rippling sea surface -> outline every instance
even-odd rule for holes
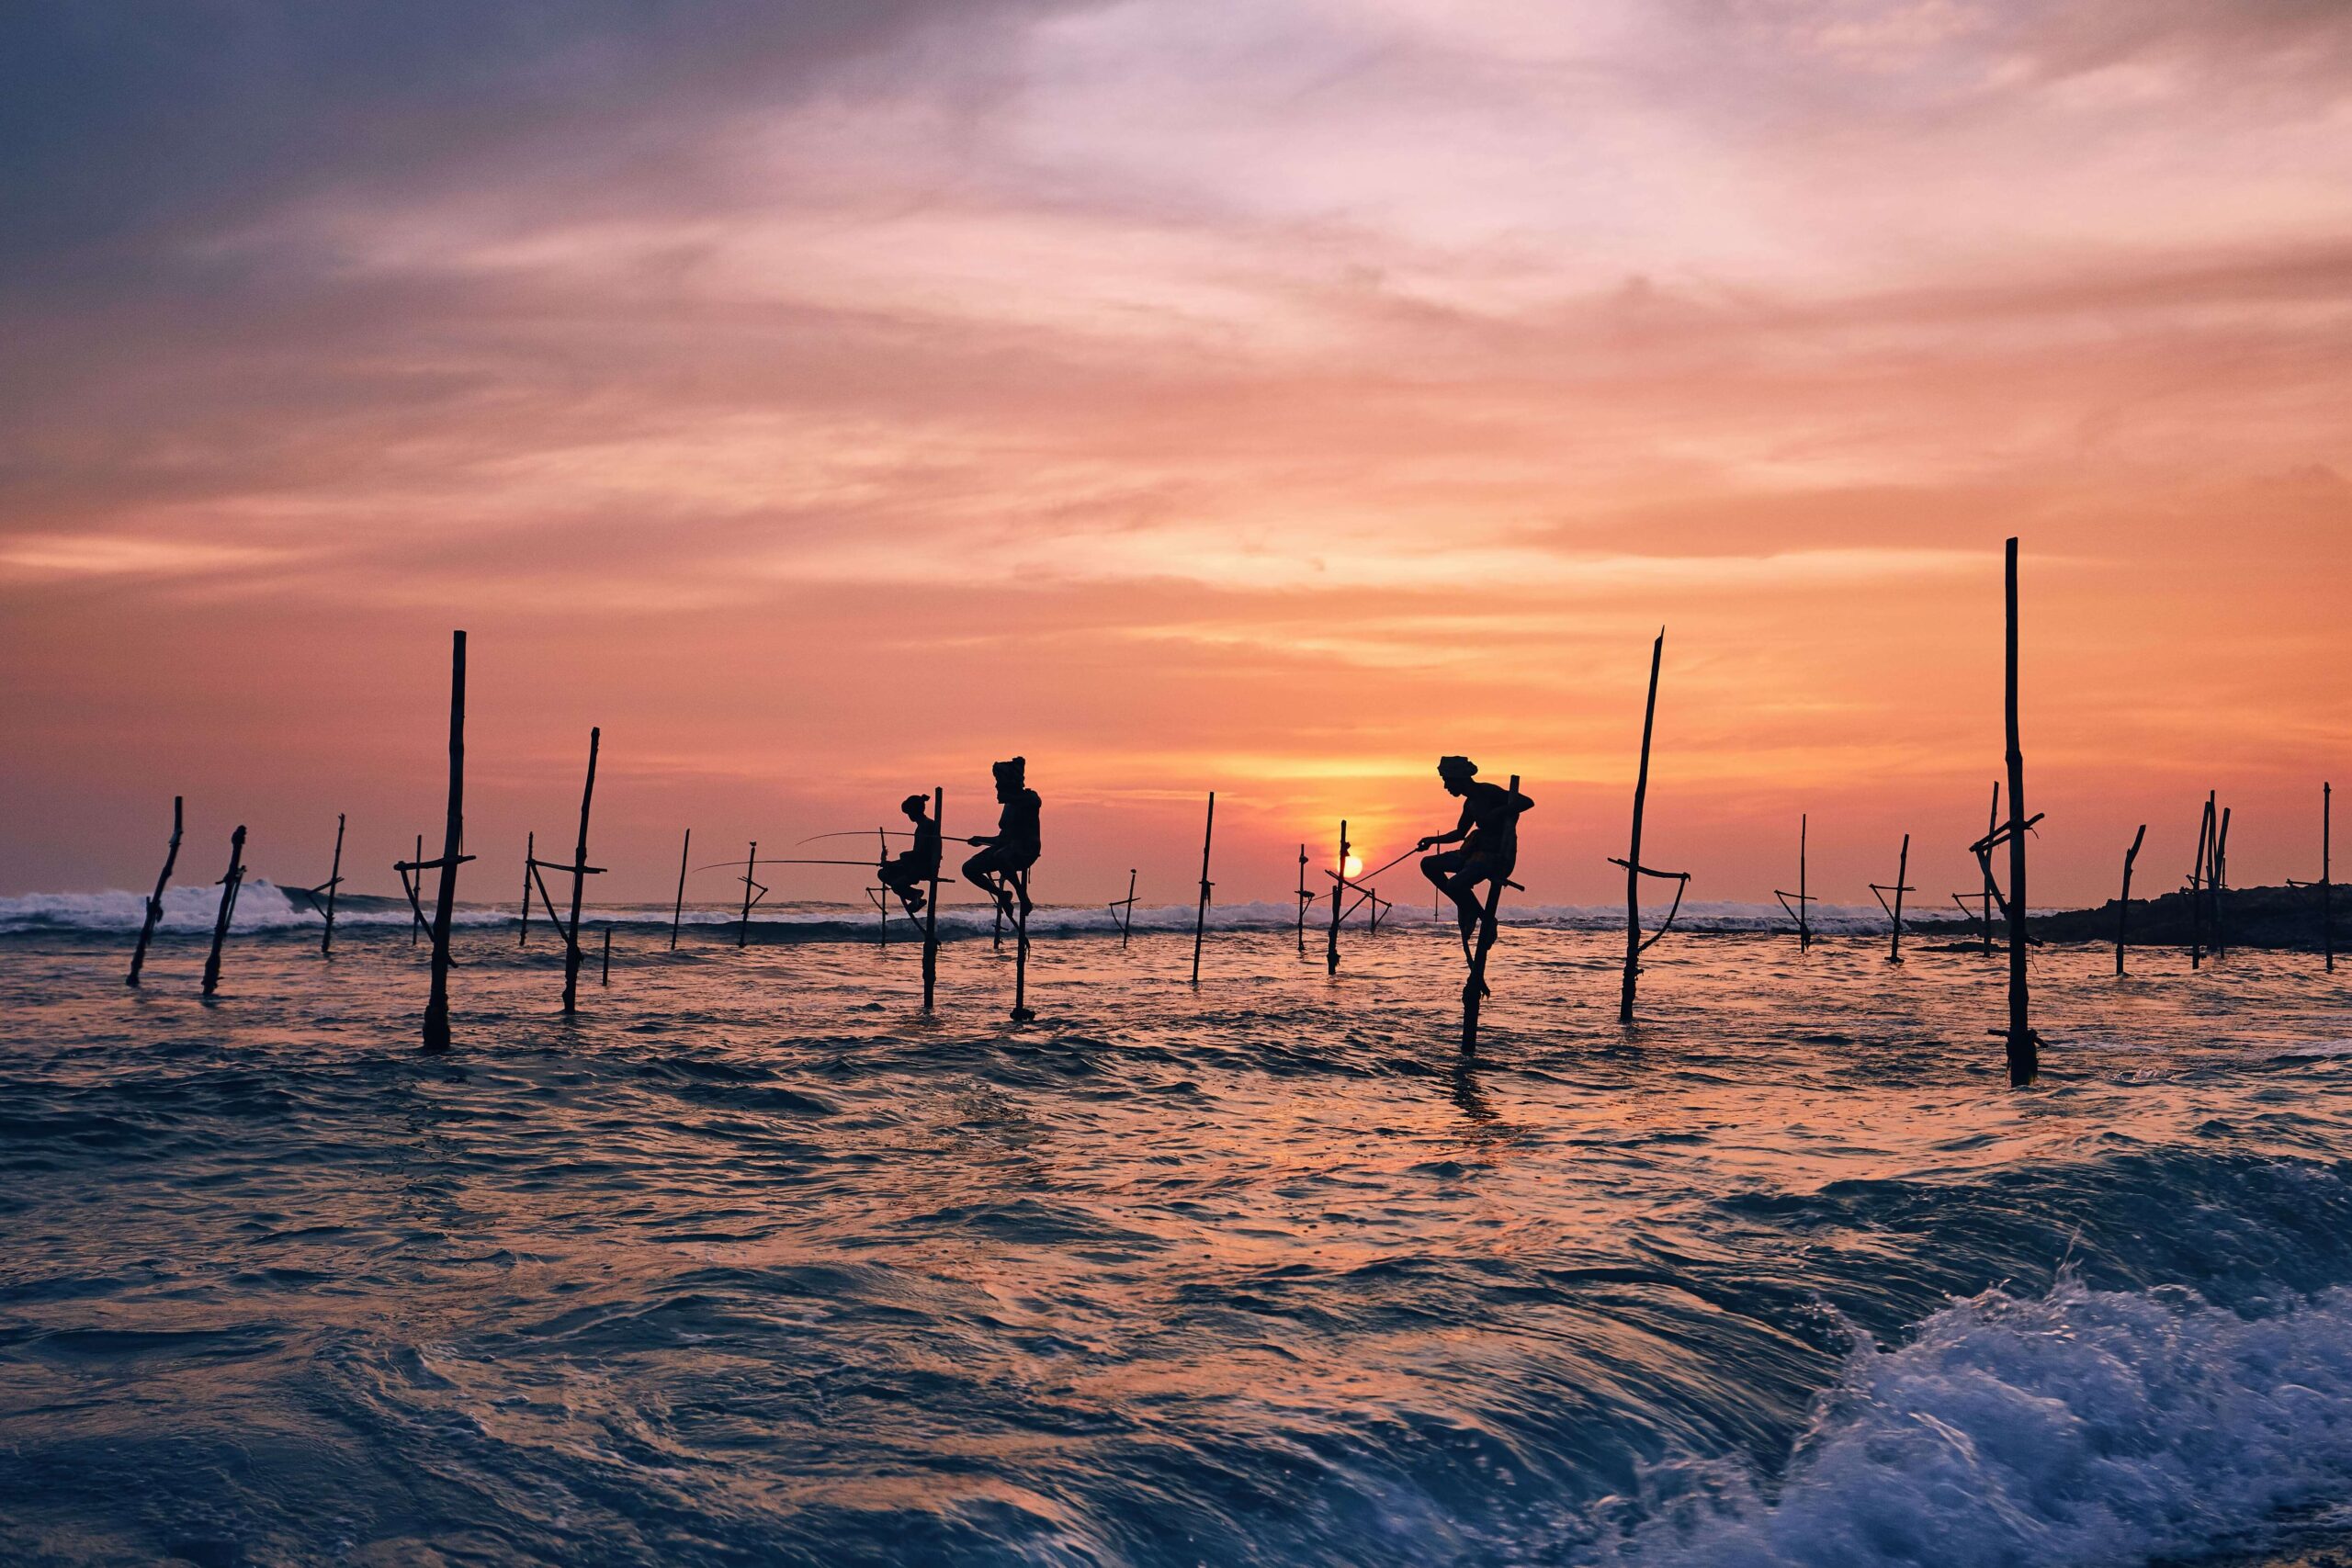
[[[218,1003],[196,998],[201,942],[175,929],[129,991],[123,931],[39,926],[0,942],[0,1560],[12,1563],[1115,1564],[2137,1564],[2290,1543],[2352,1496],[2352,986],[2306,955],[2241,952],[2193,976],[2180,954],[2143,953],[2120,982],[2106,951],[2049,947],[2034,958],[2046,1077],[2029,1093],[2003,1087],[2000,961],[1918,942],[1896,968],[1878,939],[1674,934],[1650,954],[1637,1027],[1615,1021],[1618,936],[1574,929],[1507,929],[1476,1062],[1456,1058],[1458,951],[1424,923],[1347,937],[1337,978],[1280,928],[1214,931],[1197,991],[1188,932],[1046,932],[1030,960],[1034,1025],[1008,1022],[1012,959],[963,931],[943,950],[940,1012],[920,1016],[918,949],[844,924],[736,948],[731,927],[622,925],[605,987],[592,953],[577,1018],[560,1016],[560,959],[547,932],[486,919],[459,934],[455,1054],[414,1053],[424,964],[397,925],[353,926],[329,963],[299,924],[233,940]]]

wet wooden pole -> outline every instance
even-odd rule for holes
[[[1309,862],[1306,845],[1302,841],[1298,854],[1298,877],[1297,948],[1302,956],[1305,953],[1304,930],[1306,912],[1310,903],[1306,881],[1306,872]]]
[[[739,949],[747,946],[751,910],[754,902],[756,859],[756,840],[749,842],[745,873],[742,879],[745,889],[739,927]]]
[[[134,987],[139,985],[145,958],[153,934],[163,915],[163,897],[175,869],[183,837],[184,815],[184,797],[175,795],[174,802],[174,825],[167,847],[167,855],[153,892],[147,900],[141,931],[126,978],[126,984]]]
[[[345,835],[346,814],[339,813],[337,833],[331,866],[330,879],[322,886],[325,896],[322,945],[322,955],[331,957],[336,902],[340,881],[340,857]]]
[[[1903,964],[1900,946],[1903,932],[1902,919],[1903,894],[1917,889],[1906,886],[1909,833],[1905,833],[1899,859],[1897,883],[1890,886],[1871,883],[1870,886],[1890,916],[1892,928],[1892,941],[1888,962],[1897,964]],[[1886,896],[1891,891],[1894,896],[1893,904],[1889,906]]]
[[[940,861],[944,860],[945,840],[944,836],[944,787],[934,787],[933,817],[941,837],[941,854],[935,861],[929,881],[925,910],[922,963],[922,1010],[927,1013],[933,1011],[936,979],[937,957],[936,918],[940,897]]]
[[[2194,862],[2188,883],[2191,934],[2190,953],[2193,971],[2200,966],[2202,958],[2204,917],[2204,880],[2215,821],[2213,797],[2211,792],[2203,808]]]
[[[1339,936],[1343,912],[1343,899],[1348,889],[1347,864],[1350,850],[1347,821],[1342,819],[1340,826],[1339,852],[1334,872],[1331,914],[1327,941],[1327,975],[1335,975],[1339,964]]]
[[[1981,863],[1984,880],[1983,885],[1981,931],[1984,955],[1990,957],[1993,952],[1993,932],[1991,917],[1997,901],[1995,880],[1988,857]],[[2000,784],[1996,780],[1992,786],[1991,805],[1988,810],[1987,833],[1988,839],[1998,831]]]
[[[611,924],[607,922],[604,925],[602,932],[602,955],[600,974],[600,987],[608,987],[609,983],[612,930]]]
[[[588,837],[594,780],[600,749],[601,727],[592,727],[591,740],[574,857],[570,917],[566,931],[567,948],[563,1010],[567,1015],[575,1011],[578,976],[583,959],[579,937],[585,877],[590,872],[587,862]]]
[[[2222,896],[2226,884],[2226,841],[2233,811],[2226,807],[2222,809],[2215,837],[2208,883],[2212,917],[2211,948],[2213,956],[2218,959],[2224,955],[2227,938]]]
[[[412,946],[416,945],[420,938],[428,929],[422,911],[422,868],[413,871],[414,881],[410,894],[413,908]],[[423,865],[424,835],[420,832],[415,839],[413,866],[419,868]]]
[[[1477,936],[1462,994],[1463,1016],[1460,1050],[1464,1056],[1475,1055],[1477,1047],[1481,1004],[1487,992],[1485,977],[1487,957],[1497,937],[1499,898],[1508,874],[1499,872],[1489,880]],[[1521,776],[1512,774],[1508,786],[1512,796],[1517,797]]]
[[[2323,947],[2326,972],[2333,973],[2335,969],[2332,905],[2332,891],[2330,856],[2330,840],[2332,808],[2332,785],[2323,783],[2323,857],[2321,888]]]
[[[2010,878],[2008,892],[2008,1021],[2006,1038],[2006,1055],[2011,1087],[2025,1087],[2037,1078],[2040,1039],[2030,1025],[2027,920],[2029,908],[2027,836],[2030,824],[2026,817],[2019,712],[2019,622],[2018,583],[2018,539],[2012,536],[2005,546],[2005,711]]]
[[[1010,1016],[1014,1022],[1030,1022],[1036,1016],[1025,1001],[1026,966],[1030,946],[1026,928],[1029,912],[1028,872],[1025,868],[1009,874],[1016,894],[1015,926],[1016,946],[1016,996]]]
[[[1114,902],[1109,907],[1119,913],[1123,952],[1128,948],[1131,931],[1133,908],[1136,901],[1136,868],[1131,868],[1129,891],[1123,900]]]
[[[1622,978],[1619,1019],[1622,1024],[1634,1022],[1640,953],[1643,946],[1639,908],[1642,829],[1664,634],[1663,627],[1654,643],[1632,818],[1630,846],[1626,864],[1627,885],[1627,942]]]
[[[1798,891],[1793,897],[1783,890],[1774,889],[1775,897],[1796,922],[1801,953],[1810,951],[1809,905],[1813,900],[1807,889],[1807,841],[1809,823],[1806,814],[1801,814]]]
[[[2123,864],[2115,942],[2115,973],[2120,977],[2126,973],[2126,953],[2131,886],[2134,865],[2143,841],[2146,824],[2139,825],[2132,842],[2127,851]]]
[[[439,874],[433,924],[428,999],[423,1023],[423,1049],[433,1054],[448,1050],[451,1037],[448,1011],[447,977],[451,964],[450,943],[458,867],[467,857],[462,854],[467,658],[467,634],[460,629],[453,634],[451,701],[448,745],[448,779],[444,845],[438,863]],[[424,866],[420,863],[417,873],[420,886]]]
[[[526,852],[523,890],[521,924],[518,933],[518,948],[526,945],[530,915],[533,866],[536,857],[534,831],[526,834]]]
[[[675,952],[678,943],[683,909],[683,898],[688,870],[688,861],[691,840],[691,828],[684,830],[682,841],[681,865],[673,908],[673,920],[669,951]]]
[[[202,995],[209,998],[216,993],[220,979],[224,943],[230,931],[238,895],[244,874],[242,863],[247,830],[243,824],[233,830],[229,867],[220,884],[221,890],[210,947],[202,977]]]
[[[1206,912],[1209,906],[1213,884],[1209,879],[1210,859],[1216,795],[1212,790],[1208,794],[1194,943],[1193,957],[1191,983],[1196,987],[1199,982]]]

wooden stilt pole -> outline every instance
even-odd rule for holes
[[[1499,872],[1488,883],[1476,940],[1462,994],[1463,1018],[1460,1051],[1464,1057],[1476,1054],[1481,1003],[1488,989],[1484,979],[1488,954],[1497,938],[1499,897],[1509,872]],[[1512,774],[1508,787],[1514,797],[1518,795],[1521,776]]]
[[[202,979],[202,995],[209,998],[216,993],[220,978],[224,943],[231,928],[234,908],[243,876],[242,857],[246,840],[246,828],[241,824],[233,830],[229,867],[220,884],[221,890],[211,943]]]
[[[534,863],[536,858],[534,831],[526,835],[526,853],[522,901],[522,914],[518,938],[518,948],[526,945],[531,906],[530,902]]]
[[[422,911],[422,869],[414,873],[415,880],[411,895],[413,909],[412,946],[416,945],[420,938],[428,929]],[[420,833],[416,835],[413,864],[421,868],[423,864],[424,836]]]
[[[1620,1022],[1629,1024],[1634,1021],[1640,953],[1643,946],[1639,908],[1642,829],[1664,633],[1663,627],[1654,643],[1632,819],[1631,840],[1627,863],[1627,942],[1621,985]]]
[[[2038,1076],[2039,1035],[2030,1028],[2027,921],[2029,907],[2026,838],[2031,823],[2025,814],[2024,774],[2019,716],[2019,625],[2018,582],[2018,541],[2013,536],[2005,544],[2005,706],[2008,807],[2007,829],[2010,872],[2008,893],[2008,1023],[2005,1046],[2011,1087],[2030,1086]]]
[[[2325,970],[2332,974],[2335,969],[2334,938],[2330,856],[2330,841],[2332,809],[2332,785],[2323,783],[2323,862],[2321,884],[2322,900],[2322,930]]]
[[[687,875],[691,837],[691,828],[684,829],[682,840],[681,866],[673,906],[673,921],[669,951],[675,952],[678,943],[683,909],[683,897]]]
[[[745,890],[739,927],[739,950],[748,944],[749,918],[755,899],[754,893],[759,886],[754,880],[756,866],[756,840],[749,842],[746,865],[743,880]]]
[[[1982,908],[1982,941],[1984,956],[1991,956],[1993,952],[1993,931],[1991,917],[1996,903],[1996,889],[1988,857],[1981,863],[1984,879]],[[1991,807],[1988,810],[1987,838],[1997,832],[1999,818],[2000,783],[1996,780],[1992,786]]]
[[[1311,902],[1306,884],[1306,870],[1309,861],[1304,842],[1299,846],[1298,865],[1298,887],[1297,945],[1300,955],[1305,954],[1304,929],[1306,911]]]
[[[2212,914],[2212,954],[2218,959],[2225,954],[2227,937],[2222,897],[2226,885],[2226,841],[2232,816],[2231,808],[2222,808],[2214,841],[2209,881],[2209,892]]]
[[[1195,935],[1195,942],[1193,958],[1191,983],[1196,987],[1199,982],[1206,911],[1209,906],[1213,884],[1209,879],[1211,844],[1214,826],[1215,791],[1208,794]]]
[[[1334,870],[1335,884],[1332,894],[1331,916],[1327,941],[1327,975],[1335,975],[1339,964],[1339,934],[1343,913],[1343,900],[1347,890],[1347,862],[1350,851],[1347,821],[1342,818],[1340,828],[1339,852]]]
[[[1026,966],[1029,946],[1026,927],[1029,910],[1028,871],[1024,869],[1009,874],[1016,895],[1015,924],[1016,948],[1016,996],[1011,1017],[1014,1022],[1033,1021],[1036,1014],[1025,1004]]]
[[[608,921],[603,927],[602,954],[600,975],[600,987],[609,987],[612,927]]]
[[[1892,942],[1888,962],[1896,964],[1903,964],[1900,949],[1902,932],[1902,901],[1905,893],[1915,889],[1905,886],[1907,874],[1907,852],[1910,834],[1905,833],[1903,839],[1898,868],[1898,882],[1891,886],[1874,884],[1869,885],[1889,914],[1892,924]],[[1885,896],[1889,892],[1894,893],[1894,901],[1890,907]]]
[[[936,863],[929,881],[929,888],[925,909],[922,963],[922,1010],[927,1013],[933,1010],[936,976],[937,944],[936,918],[940,897],[940,867]],[[942,857],[944,861],[944,787],[934,787],[933,817],[942,836]]]
[[[2144,839],[2145,823],[2140,825],[2123,863],[2120,895],[2119,899],[2117,930],[2115,942],[2115,973],[2120,978],[2126,972],[2126,953],[2131,886],[2134,865]]]
[[[1128,949],[1131,931],[1133,908],[1136,901],[1136,870],[1131,867],[1129,890],[1125,899],[1117,906],[1121,912],[1122,951]]]
[[[340,881],[340,856],[345,834],[346,814],[339,813],[337,833],[329,878],[323,887],[325,897],[322,947],[322,956],[331,957],[336,901]]]
[[[583,959],[579,936],[586,874],[590,874],[587,863],[588,838],[594,785],[600,747],[601,727],[592,727],[591,741],[573,865],[570,917],[565,932],[567,943],[563,1011],[568,1015],[575,1011],[578,976]]]
[[[2188,884],[2191,923],[2191,963],[2193,971],[2201,965],[2203,945],[2205,874],[2215,822],[2213,796],[2211,792],[2203,809],[2194,863]]]
[[[451,700],[448,747],[448,781],[444,845],[438,864],[439,873],[432,929],[432,949],[428,998],[423,1024],[423,1049],[435,1054],[448,1050],[451,1039],[448,1011],[447,978],[451,962],[450,941],[458,866],[462,862],[464,749],[466,705],[467,634],[462,629],[453,633]],[[420,889],[424,867],[420,855],[417,875]]]
[[[1003,911],[1001,900],[994,909],[992,928],[992,952],[1001,952],[1003,923]]]
[[[174,803],[174,827],[168,842],[166,859],[153,893],[147,901],[141,931],[126,978],[126,985],[138,987],[150,942],[163,915],[163,897],[174,872],[183,836],[184,797],[175,795]]]
[[[1800,885],[1798,896],[1799,927],[1801,953],[1809,952],[1810,942],[1809,911],[1810,899],[1807,888],[1807,840],[1809,829],[1809,816],[1801,812],[1800,855]]]

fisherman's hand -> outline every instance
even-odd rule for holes
[[[983,837],[969,837],[965,841],[968,846],[978,847],[985,846],[992,840]]]
[[[1417,852],[1426,852],[1433,847],[1437,840],[1433,838],[1424,837],[1417,844]]]

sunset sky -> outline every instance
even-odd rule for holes
[[[362,889],[440,818],[449,629],[472,637],[468,897],[511,898],[525,831],[569,845],[590,725],[604,727],[594,855],[616,897],[667,897],[683,827],[716,859],[887,819],[909,790],[947,787],[951,834],[983,828],[990,759],[1023,752],[1046,804],[1043,899],[1189,898],[1204,790],[1219,791],[1219,898],[1287,897],[1300,840],[1324,862],[1341,815],[1374,863],[1453,818],[1430,767],[1447,750],[1526,780],[1528,898],[1601,903],[1620,881],[1650,637],[1668,628],[1645,859],[1697,873],[1693,898],[1762,898],[1792,879],[1799,811],[1811,813],[1815,889],[1863,903],[1907,830],[1926,900],[1966,886],[2000,758],[2001,539],[2024,541],[2029,806],[2044,812],[2035,902],[2109,897],[2135,824],[2150,823],[2142,886],[2185,872],[2205,789],[2234,807],[2233,881],[2316,874],[2321,779],[2352,787],[2352,13],[2341,0],[1368,0],[449,4],[34,4],[0,9],[0,892],[141,886],[153,875],[175,792],[190,801],[183,880],[209,880],[242,820],[262,875],[321,881],[340,809]],[[856,897],[857,874],[809,872],[776,896]]]

